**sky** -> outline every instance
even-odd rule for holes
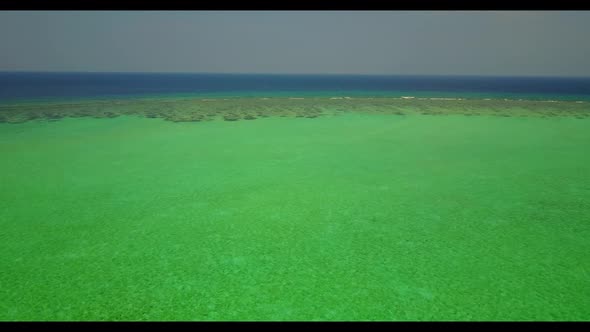
[[[240,73],[453,75],[564,76],[590,76],[590,11],[196,11],[2,11],[0,15],[0,71],[183,72]]]

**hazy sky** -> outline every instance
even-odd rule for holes
[[[168,12],[164,11],[62,12],[0,11],[0,70],[63,71],[115,71],[196,72],[416,74],[590,76],[590,12],[520,11],[397,11],[258,11],[188,11]]]

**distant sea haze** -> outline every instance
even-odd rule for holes
[[[0,72],[0,102],[25,100],[107,98],[120,98],[185,95],[254,97],[259,96],[289,96],[293,97],[316,96],[402,96],[412,95],[436,97],[501,98],[577,100],[590,100],[590,78],[522,77],[444,76],[383,76],[361,75],[310,75],[242,74],[114,73],[59,73],[25,72]]]

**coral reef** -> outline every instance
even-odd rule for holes
[[[399,115],[421,114],[426,116],[465,116],[534,117],[547,118],[562,117],[589,118],[590,111],[586,103],[563,101],[547,102],[531,100],[483,99],[427,98],[408,99],[387,97],[377,98],[342,98],[338,97],[290,98],[229,98],[203,99],[195,98],[171,98],[92,100],[82,100],[68,103],[64,102],[33,102],[7,105],[0,103],[0,123],[19,123],[36,120],[47,121],[58,121],[65,118],[93,117],[98,118],[114,118],[120,116],[140,116],[174,122],[197,122],[213,120],[233,121],[248,120],[271,117],[290,117],[311,119],[327,115],[335,115],[352,112],[372,114]]]

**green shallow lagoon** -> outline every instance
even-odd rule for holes
[[[444,116],[363,114],[352,113],[311,119],[271,117],[249,121],[174,122],[127,116],[106,119],[68,118],[54,122],[0,123],[0,320],[586,320],[590,319],[590,153],[590,119]]]

